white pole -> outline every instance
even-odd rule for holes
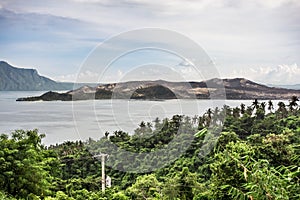
[[[101,158],[102,174],[101,182],[102,186],[102,192],[105,193],[105,186],[106,182],[105,175],[105,158],[107,155],[108,154],[104,154],[100,153],[100,154],[94,156],[94,158],[102,157]]]
[[[105,154],[101,154],[102,161],[101,159],[102,167],[102,192],[105,193],[105,157],[106,155]]]

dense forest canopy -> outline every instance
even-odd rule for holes
[[[0,199],[112,199],[116,200],[137,199],[164,199],[169,200],[178,199],[182,200],[213,199],[300,199],[300,112],[297,97],[292,97],[287,106],[282,102],[278,103],[278,109],[274,110],[273,101],[265,102],[253,101],[253,105],[246,105],[242,104],[238,107],[209,108],[204,115],[191,117],[187,116],[176,115],[169,119],[157,119],[152,122],[141,122],[133,135],[120,131],[105,133],[104,137],[97,140],[90,139],[86,141],[71,141],[46,147],[42,143],[43,134],[39,134],[37,130],[18,130],[8,135],[3,133],[0,138]],[[168,147],[172,140],[177,137],[181,138],[175,142],[179,150],[183,145],[187,147],[184,152],[165,165],[165,158],[152,156],[144,158],[148,162],[141,162],[139,156],[124,162],[122,150],[135,153],[146,153]],[[93,156],[100,152],[112,151],[106,145],[113,143],[117,148],[108,162],[105,173],[112,178],[112,187],[106,189],[105,193],[101,192],[101,161]],[[147,170],[152,166],[162,164],[162,168],[142,173],[135,173],[124,170],[137,168],[136,163],[145,163],[138,168]],[[215,130],[210,127],[220,127],[221,124],[222,128],[219,137],[207,137],[210,132]],[[224,121],[218,123],[215,116],[225,116]],[[175,147],[167,156],[178,155]],[[211,144],[209,151],[204,152],[206,144]],[[192,136],[193,140],[187,143],[186,136]]]

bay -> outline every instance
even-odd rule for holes
[[[86,140],[90,137],[94,139],[99,139],[107,131],[112,132],[116,130],[122,130],[132,134],[141,121],[152,122],[157,117],[162,120],[167,117],[171,117],[176,114],[185,115],[192,117],[196,115],[201,115],[210,108],[221,107],[225,104],[231,106],[238,106],[242,103],[249,105],[253,104],[251,100],[177,100],[155,101],[127,100],[93,100],[69,102],[57,101],[44,102],[40,101],[36,102],[16,102],[16,99],[20,97],[43,95],[44,91],[0,91],[0,133],[9,133],[17,129],[23,129],[27,130],[34,129],[38,129],[40,133],[46,134],[46,138],[43,139],[43,143],[47,145],[51,144],[60,143],[69,140]],[[273,101],[275,107],[279,101]]]

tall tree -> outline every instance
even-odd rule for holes
[[[246,105],[242,103],[240,106],[240,111],[242,115],[245,113],[246,106],[244,106]]]
[[[252,103],[253,108],[258,109],[259,107],[259,103],[257,99],[255,99]]]
[[[270,99],[268,102],[268,109],[271,114],[273,109],[274,109],[273,103]]]
[[[297,103],[299,100],[297,96],[292,96],[290,100],[289,101],[289,106],[288,104],[290,111],[294,111],[292,110],[297,109],[298,104]]]
[[[286,117],[288,113],[286,109],[286,107],[285,103],[281,102],[278,103],[278,108],[277,112],[279,113],[279,117],[282,118]]]
[[[41,141],[44,135],[38,135],[37,130],[29,131],[17,130],[11,134],[11,139],[6,135],[1,135],[0,140],[0,189],[8,193],[17,197],[26,198],[29,196],[45,196],[50,193],[50,185],[52,178],[49,170],[56,170],[52,163],[55,163],[56,158],[52,155],[46,152],[46,149],[42,146]]]

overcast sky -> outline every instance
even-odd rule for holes
[[[77,77],[81,77],[80,81],[89,81],[91,77],[100,76],[92,69],[84,70],[80,68],[91,51],[100,43],[107,39],[124,32],[145,27],[155,27],[175,31],[188,37],[202,47],[215,64],[222,78],[243,77],[262,83],[283,84],[293,84],[300,83],[300,0],[181,0],[123,0],[30,0],[0,0],[0,60],[4,60],[17,67],[34,68],[41,74],[60,81],[74,81]],[[140,75],[141,71],[134,60],[140,59],[138,64],[144,67],[146,74],[144,78],[171,79],[169,70],[180,74],[187,80],[201,80],[201,77],[194,73],[189,60],[169,59],[170,55],[145,52],[140,52],[116,66],[106,77],[105,81],[112,81],[125,80],[125,76],[136,78],[128,72],[136,71]],[[153,68],[152,72],[160,69],[170,76],[150,76],[146,69]],[[153,58],[153,63],[159,63],[154,67],[149,67],[149,58]]]

